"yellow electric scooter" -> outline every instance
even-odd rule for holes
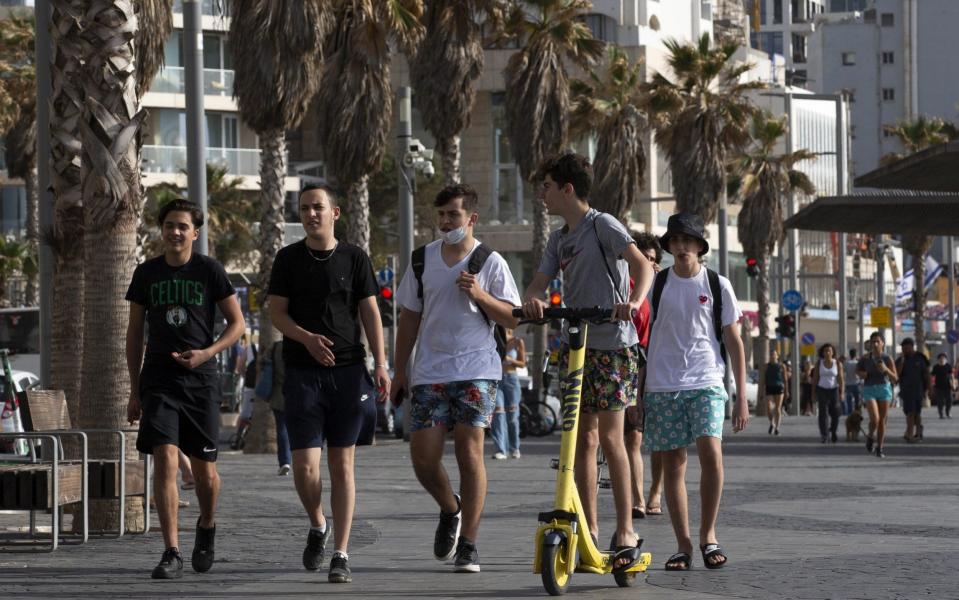
[[[652,559],[650,552],[642,553],[637,563],[623,572],[613,573],[614,551],[599,550],[587,528],[587,522],[574,479],[574,468],[588,321],[596,323],[609,321],[612,311],[607,309],[544,308],[544,320],[563,319],[568,321],[570,351],[567,372],[563,374],[563,394],[561,416],[562,434],[554,506],[553,510],[539,514],[540,525],[535,536],[534,572],[541,574],[544,587],[550,595],[561,595],[566,592],[574,572],[613,574],[616,582],[621,587],[631,587],[636,581],[636,574],[646,570]],[[523,317],[522,309],[514,309],[514,316]]]

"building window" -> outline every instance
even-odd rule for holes
[[[783,55],[783,32],[752,32],[750,35],[752,47],[764,51],[771,57],[776,54]]]
[[[894,52],[882,52],[882,64],[894,64]]]
[[[588,14],[584,16],[584,21],[591,31],[594,38],[606,42],[615,42],[616,22],[608,16],[600,14]]]
[[[783,24],[783,0],[773,0],[773,24]]]
[[[894,27],[894,13],[881,13],[881,27]]]
[[[842,66],[852,66],[856,64],[856,52],[843,52],[841,56],[842,60]]]
[[[895,92],[894,88],[882,88],[882,97],[883,101],[895,101]]]
[[[807,59],[806,54],[806,37],[800,34],[793,33],[791,36],[792,38],[792,59],[793,63],[806,63]]]

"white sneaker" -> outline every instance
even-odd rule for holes
[[[510,452],[510,457],[514,459],[518,459],[522,456],[519,450],[514,450]]]
[[[278,470],[278,476],[284,476],[289,475],[289,474],[291,470],[291,466],[287,464],[283,464],[285,465],[280,466]]]
[[[498,451],[491,456],[495,460],[503,460],[507,459],[507,455],[501,452]]]

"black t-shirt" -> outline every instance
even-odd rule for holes
[[[926,374],[928,371],[928,361],[925,356],[917,352],[915,352],[910,355],[902,355],[899,359],[902,364],[901,373],[899,383],[901,391],[905,390],[912,391],[920,391],[925,389],[926,381]]]
[[[137,265],[125,299],[146,307],[146,321],[148,329],[148,340],[144,364],[181,368],[171,357],[171,353],[206,348],[214,344],[214,323],[217,303],[236,293],[224,269],[218,262],[208,257],[194,253],[186,264],[178,267],[170,266],[162,255]],[[212,359],[195,370],[210,371],[215,370],[215,361]]]
[[[952,369],[949,364],[942,365],[937,363],[932,369],[932,373],[935,379],[935,388],[939,390],[947,391],[951,390],[951,379]]]
[[[360,338],[360,322],[358,316],[358,307],[361,300],[377,294],[378,290],[370,259],[359,247],[340,241],[333,251],[314,251],[309,249],[304,240],[285,247],[278,252],[272,270],[268,294],[289,298],[288,313],[295,323],[309,332],[323,335],[330,339],[337,366],[359,363],[364,361],[366,353]],[[314,367],[319,365],[302,344],[284,336],[283,359],[288,366]]]

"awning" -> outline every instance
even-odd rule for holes
[[[959,235],[959,193],[932,192],[908,190],[873,190],[841,196],[821,197],[784,222],[787,229],[856,233],[883,234]],[[959,169],[955,169],[958,183],[959,179]]]
[[[947,192],[959,192],[959,140],[931,147],[864,174],[855,178],[855,186],[859,188],[900,189]]]

